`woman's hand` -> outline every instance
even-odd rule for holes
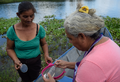
[[[48,63],[50,62],[51,64],[53,62],[52,58],[47,55],[43,56],[45,57],[45,62]]]
[[[22,64],[19,60],[15,60],[17,61],[14,61],[14,65],[16,70],[20,69],[20,68]]]
[[[48,75],[49,79],[46,79],[43,75],[43,78],[44,82],[55,82],[54,78],[48,73]]]
[[[63,69],[67,68],[67,63],[69,62],[62,60],[57,60],[55,63],[56,66],[60,68],[65,68]]]

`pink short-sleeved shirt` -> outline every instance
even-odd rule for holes
[[[77,70],[76,79],[74,79],[78,82],[120,82],[120,47],[115,43],[111,40],[109,38],[109,40],[105,42],[94,47],[90,53],[82,60]]]

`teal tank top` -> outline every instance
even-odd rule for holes
[[[10,27],[7,32],[7,38],[8,38],[13,41],[14,41],[15,46],[14,49],[15,52],[18,58],[27,59],[34,58],[38,56],[40,53],[41,55],[40,48],[40,39],[43,39],[45,36],[45,32],[44,28],[40,25],[40,27],[38,33],[34,39],[27,41],[23,41],[18,38],[12,25],[11,27]]]

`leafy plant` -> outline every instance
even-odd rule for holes
[[[20,21],[18,17],[14,17],[16,18],[4,19],[5,18],[0,18],[0,34],[5,34],[10,26],[11,26],[19,22]]]

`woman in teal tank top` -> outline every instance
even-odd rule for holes
[[[10,27],[7,32],[7,49],[6,49],[9,56],[10,56],[14,63],[16,71],[17,69],[20,76],[21,77],[23,82],[31,82],[36,79],[39,75],[39,73],[41,68],[41,64],[40,53],[41,55],[40,48],[40,44],[42,48],[44,53],[45,62],[47,63],[47,61],[53,62],[52,58],[50,56],[49,58],[48,50],[48,46],[45,39],[45,32],[44,28],[40,25],[37,24],[33,22],[34,16],[34,14],[36,11],[33,5],[29,2],[21,2],[18,7],[18,12],[16,13],[18,17],[19,17],[21,21],[18,23]],[[22,64],[26,64],[28,68],[28,71],[24,73],[20,71],[20,66],[21,68]]]

